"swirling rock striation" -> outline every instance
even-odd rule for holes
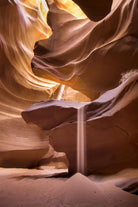
[[[53,90],[59,84],[42,79],[33,75],[30,63],[33,56],[33,51],[34,43],[39,39],[47,37],[50,32],[50,29],[46,23],[42,18],[38,6],[31,0],[26,1],[24,0],[0,0],[0,166],[7,167],[27,167],[36,166],[38,160],[48,152],[49,144],[47,138],[43,136],[43,132],[36,126],[27,126],[21,116],[21,112],[34,103],[43,99],[43,97],[48,98]]]
[[[48,16],[48,23],[53,30],[52,36],[48,39],[38,41],[35,46],[34,51],[34,55],[32,62],[33,72],[40,77],[47,77],[52,80],[62,83],[82,92],[92,99],[95,99],[99,93],[102,93],[117,86],[121,77],[121,73],[134,69],[138,67],[138,54],[137,50],[138,38],[137,39],[138,30],[135,25],[138,20],[138,13],[137,8],[138,4],[138,0],[127,0],[125,1],[119,0],[114,2],[110,13],[100,21],[96,22],[91,21],[88,19],[79,20],[68,13],[57,8],[54,3],[49,6],[50,10]]]

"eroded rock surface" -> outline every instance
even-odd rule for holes
[[[46,22],[46,13],[43,7],[40,8],[35,1],[29,0],[8,1],[2,0],[0,4],[0,111],[0,166],[29,167],[37,165],[42,160],[47,162],[53,154],[48,155],[50,146],[48,140],[50,135],[51,142],[57,151],[65,151],[70,161],[70,170],[75,172],[76,166],[76,134],[77,130],[76,123],[77,106],[75,105],[66,108],[64,104],[62,106],[58,104],[45,108],[46,114],[37,114],[36,119],[34,114],[31,122],[35,123],[42,128],[50,131],[42,130],[37,126],[31,126],[26,124],[21,117],[21,112],[37,101],[49,99],[52,94],[58,87],[60,82],[86,94],[91,99],[95,99],[102,93],[117,86],[122,72],[137,68],[138,64],[137,41],[137,21],[138,17],[137,8],[138,0],[115,0],[110,11],[111,1],[106,0],[110,4],[109,8],[102,0],[102,9],[95,12],[103,11],[103,16],[91,14],[96,17],[89,17],[89,7],[84,8],[89,18],[101,19],[100,21],[94,22],[87,18],[79,19],[69,13],[57,8],[55,4],[49,4],[48,22],[54,34],[48,39],[43,40],[51,35],[51,31]],[[108,92],[104,102],[100,99],[88,104],[86,108],[87,118],[88,160],[90,168],[90,172],[107,168],[110,164],[116,168],[115,162],[124,163],[128,166],[134,165],[135,154],[136,150],[135,140],[137,136],[137,99],[132,99],[133,93],[129,97],[127,91],[113,95],[117,98],[110,97],[111,91]],[[33,51],[34,43],[42,38],[42,41],[38,41],[35,46],[35,56],[32,62],[33,70],[37,77],[33,74],[30,63],[33,56]],[[96,5],[99,1],[91,1],[91,3]],[[88,4],[88,1],[85,2],[80,0],[79,3]],[[40,15],[41,8],[44,12]],[[130,159],[131,165],[127,164]],[[44,77],[42,80],[39,76]],[[120,104],[119,100],[123,100]],[[54,156],[54,163],[56,159]]]
[[[32,61],[33,72],[37,75],[43,77],[68,85],[75,89],[80,91],[88,96],[92,99],[95,99],[99,93],[102,93],[117,86],[121,77],[121,74],[132,69],[138,68],[138,54],[137,49],[138,41],[137,37],[138,31],[137,27],[135,26],[138,19],[138,13],[137,8],[138,4],[138,0],[129,0],[123,1],[113,1],[113,5],[110,13],[100,21],[96,22],[85,19],[79,20],[65,11],[58,9],[54,3],[49,6],[50,10],[48,16],[48,22],[53,31],[52,35],[49,39],[37,41],[34,50],[34,57]],[[97,2],[96,0],[91,2]]]
[[[65,122],[65,121],[70,122],[76,119],[73,117],[75,116],[77,120],[76,114],[76,110],[80,107],[86,104],[87,103],[75,102],[68,101],[52,100],[46,100],[48,101],[43,101],[36,103],[31,106],[26,110],[22,112],[22,116],[24,120],[28,123],[33,123],[37,125],[43,129],[49,130],[54,128]]]
[[[90,103],[82,103],[81,107],[85,106],[86,116],[86,126],[87,158],[87,169],[88,173],[97,172],[113,172],[126,167],[136,167],[137,163],[136,161],[138,156],[137,141],[137,137],[138,131],[137,127],[138,123],[138,107],[137,109],[138,101],[138,73],[116,88],[105,93],[101,97],[94,101]],[[70,103],[69,108],[65,103],[67,102],[57,101],[52,100],[48,102],[40,102],[34,105],[24,112],[22,114],[26,113],[32,123],[36,123],[37,118],[42,114],[49,115],[44,117],[41,124],[41,118],[39,121],[39,126],[43,127],[43,123],[45,118],[45,124],[44,128],[46,128],[46,125],[51,128],[50,135],[51,139],[50,140],[56,151],[65,151],[69,160],[69,167],[70,171],[76,171],[76,160],[77,126],[76,117],[78,105],[76,108],[74,102]],[[58,120],[55,121],[55,126],[52,124],[53,116],[52,117],[53,111],[58,116],[54,115]],[[64,112],[68,113],[68,119],[65,115]]]
[[[22,120],[21,113],[24,110],[35,102],[42,100],[45,95],[46,100],[49,96],[49,93],[47,93],[58,84],[54,84],[50,90],[47,80],[40,80],[39,77],[35,77],[31,70],[30,62],[33,55],[33,48],[36,41],[42,38],[46,38],[49,30],[47,24],[43,20],[40,14],[38,6],[31,0],[26,1],[22,0],[16,1],[0,0],[0,166],[7,167],[27,167],[36,166],[38,160],[48,152],[49,144],[47,137],[42,136],[42,131],[37,126],[27,126],[25,122]],[[38,31],[40,27],[42,31]],[[48,85],[48,91],[46,90]]]
[[[89,0],[85,1],[81,0],[73,0],[74,2],[78,4],[87,16],[93,21],[98,21],[104,18],[110,11],[113,0]]]

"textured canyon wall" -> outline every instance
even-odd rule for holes
[[[88,96],[92,99],[96,98],[98,94],[117,86],[121,77],[121,74],[131,69],[138,68],[137,34],[138,32],[136,25],[138,18],[138,14],[137,10],[138,2],[137,0],[129,0],[125,1],[121,0],[119,1],[114,1],[111,11],[105,18],[97,22],[90,21],[89,19],[78,20],[67,12],[58,9],[55,4],[50,4],[50,11],[48,15],[48,23],[53,30],[53,34],[49,39],[38,41],[35,46],[34,53],[35,55],[32,61],[33,70],[36,75],[44,77],[49,77],[49,79],[68,85],[75,89],[80,91]]]
[[[0,0],[0,166],[6,166],[29,167],[34,166],[48,151],[50,157],[53,150],[49,146],[47,135],[36,126],[28,126],[21,117],[21,112],[37,101],[49,99],[55,91],[55,97],[57,96],[56,91],[59,85],[59,83],[50,80],[46,78],[44,79],[34,75],[31,66],[31,60],[33,57],[33,50],[35,42],[41,39],[48,38],[52,32],[46,21],[47,17],[48,7],[44,0],[43,1],[31,0]],[[79,16],[83,15],[86,18],[82,11],[81,11],[75,15]]]
[[[39,8],[34,1],[9,1],[5,0],[0,2],[0,164],[3,166],[27,165],[29,163],[32,157],[33,162],[41,157],[44,153],[48,151],[48,142],[45,136],[44,140],[42,133],[38,127],[32,126],[27,126],[21,118],[21,112],[33,103],[43,99],[47,99],[58,84],[50,82],[37,77],[32,73],[31,64],[31,59],[33,56],[33,51],[34,43],[39,39],[48,37],[52,32],[40,14]],[[29,150],[33,151],[29,155]],[[43,151],[39,150],[43,148]],[[29,162],[27,163],[27,158]]]
[[[138,160],[138,150],[137,146],[138,138],[138,90],[138,73],[135,73],[133,76],[124,81],[121,85],[114,89],[108,91],[93,102],[81,103],[63,101],[51,100],[36,103],[23,112],[22,113],[23,118],[27,123],[31,122],[46,130],[49,130],[49,135],[51,144],[58,151],[62,151],[66,152],[69,162],[69,170],[72,172],[76,172],[77,142],[77,109],[81,107],[85,107],[86,125],[86,142],[87,164],[87,173],[104,172],[111,173],[116,172],[121,169],[129,167],[129,168],[138,167],[137,158]]]
[[[72,98],[63,97],[66,99],[73,100],[89,101],[95,99],[105,92],[118,86],[123,73],[138,68],[137,34],[138,30],[136,26],[138,18],[138,0],[106,0],[102,1],[102,6],[98,7],[95,5],[101,5],[100,1],[83,1],[79,0],[75,1],[82,9],[84,13],[71,1],[48,0],[46,5],[42,0],[39,5],[36,0],[11,0],[10,2],[5,0],[0,0],[0,98],[0,166],[6,166],[31,167],[37,165],[42,158],[49,157],[54,153],[49,144],[49,135],[53,137],[52,141],[57,151],[62,150],[55,145],[57,137],[61,129],[61,141],[66,130],[72,138],[69,144],[69,150],[72,149],[72,153],[65,152],[74,159],[76,152],[74,142],[76,142],[76,136],[73,131],[76,131],[76,123],[73,124],[71,130],[67,124],[65,131],[60,128],[52,129],[53,136],[47,127],[43,131],[39,126],[26,124],[21,116],[21,112],[34,103],[42,100],[46,100],[57,95],[59,83],[74,88],[68,90],[71,94],[65,93]],[[98,124],[93,133],[93,138],[91,138],[91,121],[89,122],[87,128],[89,142],[97,137],[99,131],[103,132],[103,128],[96,128],[102,124]],[[54,126],[60,122],[65,122],[70,113],[59,121],[57,113],[53,115]],[[89,143],[90,148],[88,153],[90,157],[98,156],[98,151]],[[109,134],[104,136],[109,144],[107,151],[111,150],[116,141],[110,143],[109,139],[111,130],[108,130]],[[135,104],[130,114],[136,115],[137,108]],[[64,141],[57,144],[63,147],[62,152],[65,148]],[[133,149],[128,145],[130,156],[133,154]],[[103,168],[110,165],[108,158]],[[125,143],[124,135],[121,136],[122,143]],[[76,164],[72,162],[72,170],[75,169]],[[74,98],[76,93],[79,93],[79,98]],[[94,165],[93,159],[89,164],[90,166]],[[94,109],[90,107],[90,115]],[[112,124],[108,121],[107,128]],[[46,118],[52,116],[45,114]],[[114,116],[109,119],[114,121]],[[106,159],[107,153],[102,158]],[[116,137],[120,136],[116,131]],[[99,164],[105,162],[99,160]],[[75,119],[71,117],[70,122]],[[123,154],[127,151],[125,147]],[[75,93],[73,89],[79,91]],[[48,125],[52,122],[48,121]],[[122,155],[118,155],[117,159]],[[135,126],[132,131],[135,131]],[[48,24],[46,23],[47,18]],[[114,154],[111,159],[115,156]]]

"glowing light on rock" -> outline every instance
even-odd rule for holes
[[[87,18],[87,17],[80,8],[80,7],[71,0],[55,0],[55,2],[60,9],[63,9],[67,11],[71,14],[78,18],[79,19],[83,19]]]
[[[37,0],[38,8],[39,8],[42,19],[46,22],[47,15],[48,11],[48,7],[46,1],[44,0]]]
[[[64,92],[65,86],[66,85],[61,85],[61,86],[58,96],[57,95],[57,100],[61,100]]]

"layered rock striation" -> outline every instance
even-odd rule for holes
[[[96,22],[85,19],[79,20],[65,11],[58,9],[54,3],[49,5],[48,23],[53,30],[52,36],[48,39],[38,41],[35,45],[34,54],[32,61],[33,72],[40,77],[47,77],[50,79],[69,86],[76,90],[80,91],[92,99],[96,99],[99,94],[118,86],[121,74],[130,70],[138,67],[138,56],[137,47],[138,41],[137,37],[138,31],[136,26],[135,26],[138,19],[138,14],[137,10],[138,2],[137,0],[129,0],[125,1],[119,0],[117,1],[113,1],[113,4],[110,13],[100,21]],[[94,3],[99,1],[90,1]]]
[[[57,84],[53,82],[53,83],[35,76],[32,72],[31,65],[30,63],[33,56],[33,51],[34,43],[39,39],[48,37],[50,33],[50,29],[40,14],[40,10],[38,5],[36,5],[35,1],[30,0],[26,1],[22,0],[15,1],[1,0],[0,3],[0,166],[7,167],[27,167],[36,166],[37,161],[47,153],[49,145],[47,138],[43,138],[43,134],[39,128],[34,126],[27,126],[22,119],[21,112],[34,103],[43,99],[43,97],[48,98]]]

